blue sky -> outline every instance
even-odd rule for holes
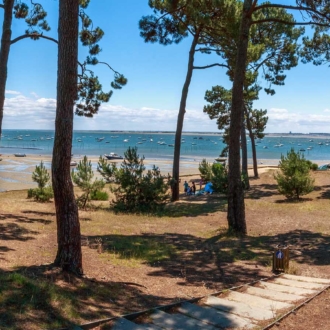
[[[121,90],[115,90],[109,103],[102,105],[99,114],[92,118],[75,117],[74,125],[75,129],[108,130],[164,130],[175,131],[179,104],[187,67],[188,55],[191,39],[187,38],[178,45],[163,46],[156,44],[146,44],[139,35],[138,22],[141,17],[152,13],[147,0],[92,0],[87,12],[95,23],[104,30],[105,34],[100,43],[102,51],[98,59],[105,61],[128,78],[128,84]],[[3,125],[4,129],[54,129],[54,123],[56,103],[56,93],[57,49],[56,44],[46,40],[33,41],[26,39],[12,45],[9,62],[6,99]],[[310,64],[301,64],[287,72],[286,86],[276,87],[276,96],[268,96],[261,91],[259,101],[254,103],[255,108],[268,109],[269,121],[266,132],[299,132],[303,133],[316,132],[330,132],[330,70],[328,66],[316,67]],[[216,122],[211,120],[203,112],[205,91],[215,85],[221,85],[227,88],[231,87],[224,69],[212,68],[205,70],[195,70],[189,91],[184,126],[184,131],[196,131],[217,132]],[[57,22],[58,0],[40,0],[48,13],[48,21],[52,29],[47,35],[57,38]],[[113,76],[105,66],[97,66],[96,71],[104,87],[110,88],[110,82]],[[196,65],[204,65],[217,62],[216,56],[204,55],[196,57]],[[24,22],[13,19],[13,38],[25,32]],[[86,55],[86,50],[80,47],[80,60]]]

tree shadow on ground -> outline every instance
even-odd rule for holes
[[[28,218],[11,214],[4,214],[0,216],[0,237],[0,241],[11,240],[26,241],[34,239],[34,235],[40,234],[38,231],[30,230],[16,223],[20,223],[38,222],[45,223],[43,219],[32,219],[36,221],[29,221],[32,220]],[[1,221],[7,221],[2,224]]]
[[[11,214],[3,214],[1,215],[0,216],[0,221],[5,220],[11,220],[11,219],[16,222],[25,223],[36,223],[49,224],[53,221],[49,220],[46,220],[42,218],[31,218],[23,216]],[[34,213],[38,215],[44,215],[43,213],[37,212],[32,212],[30,211],[29,213]],[[27,213],[27,212],[22,211],[24,212],[22,213]]]
[[[320,186],[321,190],[320,188],[321,193],[320,194],[317,198],[318,199],[330,199],[330,185],[323,185],[325,186]]]
[[[99,281],[84,277],[80,278],[64,272],[50,264],[41,266],[21,267],[10,272],[0,268],[0,293],[2,298],[0,305],[0,329],[5,328],[20,330],[32,328],[46,328],[53,329],[65,327],[73,328],[74,324],[85,323],[94,320],[109,318],[125,312],[135,312],[147,307],[156,306],[158,301],[169,302],[174,301],[165,297],[149,295],[137,288],[126,284],[109,281]]]
[[[181,285],[203,285],[215,290],[228,287],[256,279],[261,276],[260,268],[265,267],[271,272],[272,255],[278,244],[290,245],[291,260],[295,260],[298,263],[313,265],[328,265],[330,261],[328,256],[330,249],[330,236],[301,230],[296,230],[274,236],[265,236],[237,238],[228,236],[223,232],[209,239],[203,239],[190,235],[167,233],[159,235],[150,234],[134,235],[115,235],[97,236],[102,238],[104,253],[110,257],[125,260],[138,260],[158,269],[150,272],[148,276],[174,277],[182,278]]]
[[[161,216],[174,217],[188,216],[192,216],[197,217],[197,216],[206,215],[210,213],[222,212],[226,212],[227,202],[227,198],[223,195],[215,194],[210,195],[193,196],[185,196],[177,202],[167,204],[165,208],[162,212],[157,215]]]
[[[55,218],[56,214],[55,212],[51,212],[35,211],[27,210],[23,210],[22,213],[27,214],[35,214],[41,216],[54,216]]]
[[[242,238],[230,237],[224,229],[208,239],[186,234],[167,233],[161,234],[118,235],[88,236],[91,242],[102,239],[103,251],[100,256],[104,256],[108,261],[138,262],[146,264],[151,267],[147,277],[176,278],[179,286],[204,286],[213,291],[218,291],[265,277],[265,266],[269,268],[266,274],[270,275],[272,253],[278,244],[289,244],[291,259],[301,264],[318,265],[329,265],[330,236],[303,230],[295,230],[274,236],[249,236]],[[85,277],[79,278],[62,272],[51,264],[38,266],[17,267],[13,273],[0,268],[0,294],[2,298],[0,305],[0,328],[27,329],[32,324],[38,327],[56,328],[72,326],[73,323],[85,323],[90,320],[100,319],[175,302],[176,298],[150,294],[147,289],[122,282],[116,282],[106,278],[103,280]],[[0,250],[6,252],[7,248],[2,246]],[[99,248],[95,244],[89,248]]]
[[[250,199],[260,199],[265,197],[280,196],[279,192],[278,191],[278,186],[275,184],[262,184],[258,185],[253,185],[245,194],[245,198]]]

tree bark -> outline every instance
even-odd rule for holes
[[[242,111],[242,117],[241,115],[242,120],[241,125],[241,140],[242,160],[242,173],[244,176],[244,182],[245,186],[244,187],[245,189],[249,189],[250,187],[249,183],[248,170],[248,166],[247,147],[246,133],[245,126],[244,111]]]
[[[244,109],[244,110],[246,118],[247,127],[251,141],[251,145],[253,162],[254,177],[257,178],[258,178],[258,173],[257,158],[256,149],[255,138],[252,129],[251,121],[247,110],[245,106]]]
[[[179,110],[177,122],[177,126],[175,138],[174,154],[173,165],[173,170],[172,174],[173,176],[172,197],[172,201],[176,201],[179,200],[179,178],[180,158],[181,142],[182,132],[184,117],[186,109],[186,103],[188,95],[189,85],[190,85],[193,71],[194,57],[195,53],[195,49],[197,45],[199,37],[199,29],[195,34],[193,39],[189,53],[188,67],[185,82],[183,87],[182,92]]]
[[[62,269],[79,275],[83,273],[82,260],[80,226],[78,214],[78,210],[74,195],[73,186],[70,173],[70,165],[72,145],[73,125],[73,110],[74,104],[77,94],[77,72],[78,50],[78,20],[79,0],[59,0],[59,16],[58,33],[59,37],[58,58],[57,95],[57,102],[55,126],[55,133],[52,166],[52,179],[54,194],[56,211],[58,251],[54,263],[62,268]]]
[[[228,208],[227,217],[229,229],[231,229],[235,234],[245,235],[247,232],[245,215],[244,192],[241,180],[240,165],[240,143],[241,121],[243,106],[243,87],[245,76],[248,44],[251,15],[250,11],[252,6],[252,0],[245,0],[244,2],[241,22],[240,27],[240,39],[238,45],[238,49],[236,61],[233,86],[232,107],[230,122],[229,151],[229,176],[228,199]]]
[[[0,140],[1,138],[4,107],[5,97],[5,93],[7,77],[7,72],[8,68],[7,68],[10,49],[11,34],[12,34],[11,28],[12,24],[13,8],[15,0],[7,0],[4,4],[4,15],[2,33],[1,41],[0,60]]]

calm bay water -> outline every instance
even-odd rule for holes
[[[174,133],[115,132],[97,131],[75,131],[72,143],[72,153],[75,155],[97,156],[114,152],[123,155],[129,146],[138,148],[138,152],[140,156],[144,155],[146,159],[173,159],[173,155]],[[330,160],[330,137],[318,138],[311,135],[291,136],[282,137],[278,136],[267,136],[263,139],[257,142],[257,154],[259,159],[280,160],[281,154],[285,155],[292,147],[297,151],[302,150],[306,158],[312,160]],[[2,138],[0,142],[0,154],[6,154],[23,153],[27,154],[48,155],[52,154],[54,132],[50,131],[36,130],[4,130]],[[193,133],[186,133],[182,135],[181,156],[182,160],[200,160],[204,158],[211,159],[218,157],[223,147],[221,134]],[[250,143],[249,144],[248,157],[251,158]]]

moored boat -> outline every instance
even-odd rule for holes
[[[123,157],[115,153],[111,153],[113,152],[109,153],[108,155],[106,154],[104,154],[104,158],[105,157],[109,160],[123,159]]]
[[[20,153],[15,153],[14,156],[17,157],[26,157],[26,154]]]

